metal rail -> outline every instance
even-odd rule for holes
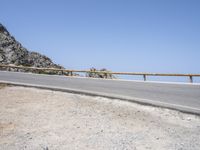
[[[143,76],[144,81],[148,80],[147,79],[147,76],[174,76],[185,77],[189,77],[190,84],[191,83],[193,83],[193,77],[200,77],[200,74],[177,74],[161,73],[153,73],[137,72],[119,72],[103,71],[98,71],[94,70],[96,71],[88,70],[69,70],[65,69],[49,68],[42,68],[32,67],[22,66],[8,65],[0,64],[0,68],[6,68],[11,69],[9,68],[21,69],[34,70],[51,71],[60,71],[64,73],[65,72],[67,72],[69,76],[70,75],[72,76],[74,71],[76,73],[82,72],[80,73],[95,73],[104,74],[121,75],[139,75]]]

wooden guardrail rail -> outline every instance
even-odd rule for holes
[[[8,65],[0,64],[0,68],[8,68],[8,69],[12,68],[19,69],[25,69],[29,70],[30,69],[34,70],[51,71],[60,71],[64,73],[65,72],[66,72],[70,75],[73,75],[73,72],[77,73],[81,72],[79,73],[95,73],[100,74],[100,73],[104,74],[121,75],[139,75],[143,76],[144,81],[148,80],[147,79],[147,76],[174,76],[185,77],[189,77],[190,84],[191,83],[193,83],[193,77],[200,77],[200,74],[173,74],[165,73],[167,74],[163,73],[152,73],[136,72],[118,72],[102,71],[98,71],[94,70],[96,71],[86,70],[69,70],[65,69],[49,68],[42,68],[32,67],[22,66]]]

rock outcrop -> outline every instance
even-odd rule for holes
[[[111,79],[116,78],[114,75],[107,73],[110,72],[106,69],[105,68],[98,70],[94,68],[91,68],[90,71],[92,71],[88,73],[87,72],[86,77],[97,78]]]
[[[29,51],[25,48],[17,41],[15,39],[1,23],[0,24],[0,64],[11,64],[19,66],[19,65],[35,67],[46,68],[64,68],[61,66],[53,63],[51,59],[47,57],[36,52],[31,52]]]

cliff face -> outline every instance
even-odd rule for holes
[[[59,68],[63,68],[63,67],[53,63],[51,59],[47,57],[36,52],[31,52],[22,46],[22,44],[15,40],[15,39],[1,23],[0,24],[0,63],[3,64],[10,64],[28,66],[38,67],[42,67],[49,68],[47,67]]]

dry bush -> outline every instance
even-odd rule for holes
[[[97,78],[99,78],[112,79],[117,78],[115,76],[107,72],[110,72],[106,69],[105,68],[98,70],[94,68],[91,68],[90,71],[92,72],[86,73],[86,77]]]

